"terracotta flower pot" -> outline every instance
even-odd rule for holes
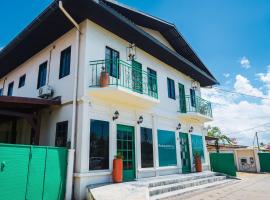
[[[100,82],[100,87],[106,87],[109,83],[109,76],[108,72],[104,71],[102,73],[101,71]]]
[[[116,183],[121,183],[123,180],[123,160],[121,159],[117,159],[117,158],[113,160],[113,182]]]
[[[200,155],[195,155],[195,166],[196,172],[202,172],[202,164]]]

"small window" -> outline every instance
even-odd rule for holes
[[[37,89],[38,89],[46,84],[47,68],[47,61],[43,63],[39,66],[38,78]]]
[[[172,99],[175,99],[175,85],[174,80],[173,80],[169,78],[167,78],[167,82],[168,92],[168,97]]]
[[[117,78],[119,77],[119,52],[109,47],[106,47],[105,54],[105,63],[106,69],[108,72],[110,76]]]
[[[1,88],[0,91],[0,96],[3,96],[3,88]]]
[[[142,168],[146,168],[153,167],[153,144],[152,133],[152,129],[141,127],[141,166]]]
[[[62,121],[64,122],[59,122],[56,124],[56,128],[55,145],[57,147],[66,147],[67,145],[67,141],[68,125],[68,121]]]
[[[70,73],[70,69],[71,53],[71,46],[65,49],[61,52],[60,63],[59,79],[60,79],[64,77],[69,75]]]
[[[9,83],[8,88],[7,96],[12,96],[13,94],[13,90],[14,82],[10,82],[12,83]]]
[[[100,170],[109,169],[109,122],[97,120],[91,120],[90,129],[90,148],[89,169],[91,170]]]
[[[24,86],[25,84],[26,74],[25,74],[19,78],[19,83],[18,88],[20,88]]]

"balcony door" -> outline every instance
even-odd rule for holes
[[[180,111],[181,113],[185,113],[187,112],[186,107],[186,101],[185,92],[185,88],[183,84],[179,83],[178,85],[179,89],[179,95]]]
[[[132,83],[133,91],[140,93],[144,92],[143,91],[142,78],[142,64],[134,60],[132,60]]]

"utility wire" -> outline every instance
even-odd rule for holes
[[[265,97],[261,96],[257,96],[244,93],[242,93],[234,91],[228,90],[221,88],[217,87],[213,87],[213,88],[223,92],[235,94],[245,96],[251,97],[258,98],[266,100],[270,100],[270,98]]]
[[[262,124],[261,124],[254,127],[253,127],[246,129],[241,130],[236,132],[233,132],[233,135],[235,133],[239,133],[248,131],[258,128],[262,126],[264,126],[268,124],[270,125],[270,122]]]

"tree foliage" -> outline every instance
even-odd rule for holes
[[[224,135],[218,127],[212,127],[208,132],[207,136],[208,135],[210,137],[214,137],[218,139],[218,142],[222,142],[224,144],[228,143],[229,144],[233,144],[235,143],[233,139],[229,137],[225,134]]]

